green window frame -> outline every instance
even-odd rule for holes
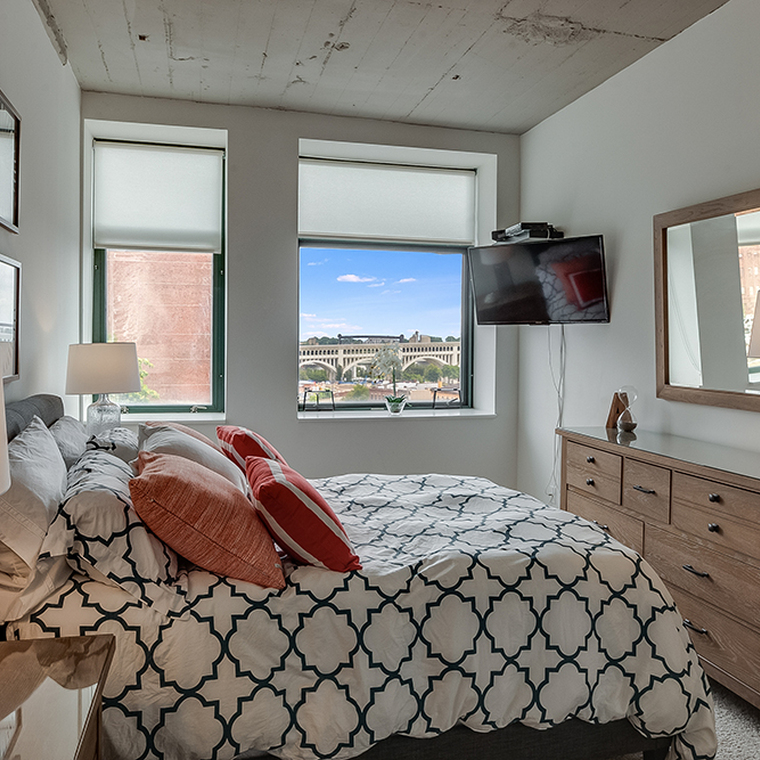
[[[194,413],[223,413],[225,399],[225,257],[223,253],[213,254],[212,295],[212,307],[211,322],[212,326],[211,373],[211,402],[203,405],[187,404],[139,404],[131,403],[127,405],[130,413],[137,414]],[[93,342],[107,342],[107,282],[106,249],[95,248],[93,259],[93,315],[92,328]]]
[[[474,304],[470,283],[467,246],[418,244],[410,242],[387,244],[369,242],[365,240],[333,240],[303,237],[299,239],[299,260],[301,249],[315,247],[340,248],[407,252],[411,254],[420,251],[445,255],[457,254],[461,256],[462,263],[461,284],[461,324],[460,349],[459,403],[447,408],[472,408],[474,324]],[[325,401],[321,403],[308,403],[299,392],[297,407],[299,413],[315,412],[328,410],[338,412],[384,410],[386,406],[380,401],[342,401],[333,405]],[[422,409],[445,408],[440,402],[435,408],[433,402],[414,399],[413,408],[418,410]],[[299,262],[299,281],[301,266]]]

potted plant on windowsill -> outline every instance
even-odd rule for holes
[[[407,400],[406,395],[397,395],[396,382],[396,378],[395,367],[392,371],[393,395],[389,395],[385,397],[385,404],[388,411],[392,414],[400,414],[406,406]]]
[[[407,403],[406,395],[399,395],[396,386],[396,376],[402,369],[399,349],[397,345],[391,344],[384,344],[378,348],[370,366],[370,373],[374,376],[392,380],[393,394],[385,397],[385,404],[388,412],[394,415],[401,414]]]

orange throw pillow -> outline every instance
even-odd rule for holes
[[[281,590],[285,585],[281,562],[268,532],[249,500],[228,480],[221,475],[191,460],[175,455],[142,451],[135,463],[139,474],[128,483],[135,510],[146,525],[165,543],[188,560],[210,572]]]

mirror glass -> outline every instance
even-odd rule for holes
[[[658,397],[730,407],[760,410],[760,218],[760,194],[759,190],[655,216],[655,244],[657,282]]]
[[[19,136],[20,120],[10,104],[0,92],[0,224],[15,232],[18,228],[18,172],[19,150]]]

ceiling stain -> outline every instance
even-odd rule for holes
[[[518,38],[531,45],[548,44],[555,46],[565,46],[579,44],[606,35],[612,35],[636,38],[658,43],[665,42],[667,38],[651,37],[586,26],[582,23],[565,16],[557,16],[546,14],[537,11],[523,18],[505,16],[501,12],[496,15],[497,20],[506,23],[504,32]]]
[[[338,22],[338,37],[339,39],[348,21],[357,13],[357,0],[353,0],[348,10]],[[347,49],[339,46],[345,44],[348,48],[348,43],[337,42],[334,44],[325,43],[325,48],[327,48],[327,53],[322,62],[321,67],[322,74],[324,73],[332,55],[333,51]],[[331,33],[328,36],[331,40],[335,35]]]

